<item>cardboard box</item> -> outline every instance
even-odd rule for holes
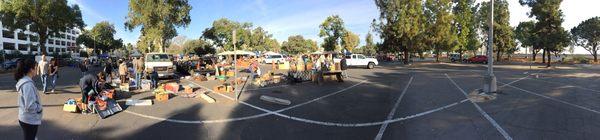
[[[234,71],[227,71],[226,76],[229,77],[234,77],[235,75]]]
[[[122,91],[129,92],[130,87],[129,84],[130,83],[124,83],[119,86],[121,88],[118,88]]]
[[[189,94],[193,93],[193,88],[189,86],[184,86],[184,93]]]
[[[217,92],[218,93],[226,93],[227,92],[226,88],[227,87],[223,85],[220,85],[213,87],[213,91]]]
[[[77,108],[78,108],[76,104],[64,104],[63,109],[63,111],[70,112],[77,112]]]
[[[155,100],[158,101],[165,101],[169,100],[169,94],[155,94]]]

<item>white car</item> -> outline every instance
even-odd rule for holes
[[[157,72],[159,77],[174,77],[175,75],[176,68],[173,63],[173,55],[166,53],[149,53],[145,55],[144,59],[144,65],[147,73],[151,73],[154,68]]]
[[[266,55],[265,60],[264,58],[263,63],[267,64],[276,63],[278,64],[283,63],[286,61],[284,56],[279,54],[275,54],[277,55]]]
[[[349,67],[360,67],[364,66],[369,69],[373,69],[374,67],[374,66],[378,65],[378,60],[374,58],[369,58],[361,54],[354,54],[346,56],[346,62]],[[334,62],[339,62],[342,60],[340,59],[334,59]]]

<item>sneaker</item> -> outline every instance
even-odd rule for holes
[[[52,91],[51,89],[51,93],[55,93],[55,92],[54,88]]]

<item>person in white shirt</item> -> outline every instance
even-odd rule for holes
[[[42,90],[44,94],[47,94],[47,86],[48,70],[49,66],[47,59],[46,61],[46,56],[43,54],[42,54],[40,62],[38,62],[39,72],[38,70],[37,74],[40,75],[43,88],[43,90]]]

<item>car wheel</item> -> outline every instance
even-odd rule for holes
[[[369,62],[371,63],[368,63],[367,68],[369,69],[373,69],[375,64],[373,62]]]
[[[488,62],[487,61],[483,61],[483,64],[487,64]]]
[[[281,64],[281,63],[278,59],[277,64]]]

